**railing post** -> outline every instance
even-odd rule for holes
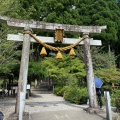
[[[111,101],[109,92],[108,91],[104,91],[105,102],[106,106],[106,120],[112,120],[112,115],[111,106],[111,102],[109,101]]]

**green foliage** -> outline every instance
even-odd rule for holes
[[[41,69],[41,63],[37,61],[37,62],[32,61],[30,62],[29,63],[28,76],[34,76],[34,78],[39,78],[44,75],[45,75],[45,71]]]
[[[110,66],[115,66],[115,64],[116,58],[114,53],[112,52],[104,52],[103,48],[104,49],[105,48],[99,47],[92,47],[91,50],[92,59],[93,65],[94,70],[102,69],[103,68],[107,68],[105,69],[109,68],[108,69],[112,67]]]
[[[112,83],[113,81],[115,85],[119,85],[120,83],[120,71],[115,69],[116,68],[112,68],[110,69],[104,69],[98,70],[95,72],[95,76],[96,76],[102,79],[102,80],[105,86],[106,85],[112,85]]]
[[[67,84],[70,84],[68,85],[72,84],[77,83],[75,82],[79,79],[81,79],[85,76],[84,65],[79,59],[75,58],[74,59],[71,57],[67,55],[66,57],[65,54],[63,60],[60,60],[60,61],[56,59],[51,57],[52,58],[48,58],[48,57],[43,60],[41,64],[41,67],[43,71],[46,71],[46,76],[48,76],[54,80],[54,82],[53,80],[54,84],[61,86],[63,86]]]
[[[63,96],[64,98],[65,92],[69,90],[70,86],[58,87],[57,85],[54,89],[54,94],[55,94],[59,96]]]
[[[6,11],[7,12],[10,10],[8,9],[12,9],[10,7],[10,5],[11,7],[14,2],[14,0],[9,0],[11,1],[6,0],[2,1],[3,0],[0,0],[1,5],[0,6],[0,15],[4,15]]]
[[[119,11],[119,7],[117,6],[116,2],[111,0],[106,2],[105,0],[99,0],[97,1],[93,4],[91,6],[94,10],[96,7],[96,11],[92,11],[93,16],[92,17],[92,18],[94,22],[93,24],[96,25],[107,25],[107,29],[106,32],[107,32],[106,36],[103,36],[102,34],[99,36],[106,37],[108,38],[105,40],[109,40],[108,39],[112,41],[117,40],[118,40],[117,35],[118,34],[114,34],[114,32],[117,33],[117,28],[118,30],[117,25],[118,27],[118,22],[115,18],[120,15],[119,14],[117,11]],[[112,31],[110,31],[110,29],[115,29]],[[113,36],[110,36],[111,35]],[[108,36],[110,37],[107,37]]]
[[[74,86],[75,87],[71,86],[66,86],[62,87],[55,87],[54,90],[54,94],[61,96],[63,96],[65,100],[71,102],[71,103],[80,104],[86,104],[88,97],[88,95],[87,88],[81,88]]]
[[[113,90],[113,91],[111,95],[111,105],[116,107],[116,102],[119,102],[118,103],[118,108],[120,111],[120,90]],[[118,101],[116,101],[116,100],[117,100]]]
[[[72,87],[68,87],[70,88],[66,90],[64,95],[64,99],[71,102],[71,103],[82,104],[86,103],[88,98],[88,96],[87,89],[85,88]]]
[[[0,73],[1,77],[4,77],[10,74],[13,74],[18,75],[20,63],[19,58],[18,60],[20,54],[18,53],[21,51],[16,51],[16,48],[17,44],[13,44],[15,43],[13,41],[12,43],[4,40],[5,41],[1,41],[0,48]]]
[[[62,87],[55,87],[54,90],[54,94],[58,95],[59,96],[63,96],[62,91],[61,93]]]
[[[8,0],[10,1],[6,0],[2,1],[2,0],[1,0],[0,4],[1,2],[0,9],[0,15],[5,16],[13,17],[14,18],[19,17],[20,19],[19,14],[20,10],[21,6],[22,5],[20,5],[18,0]]]
[[[18,42],[8,41],[6,40],[8,32],[9,33],[15,33],[20,31],[18,30],[14,30],[10,28],[8,28],[8,27],[5,23],[1,23],[0,21],[0,78],[2,77],[7,78],[11,75],[17,76],[18,78],[19,71],[21,51],[19,50],[18,49],[18,48],[21,44],[21,42],[17,43]],[[21,9],[18,9],[19,5],[18,2],[19,4],[18,0],[9,0],[11,1],[6,0],[5,1],[1,1],[0,8],[0,15],[5,16],[14,17],[19,16],[18,13],[18,11]]]
[[[7,41],[6,39],[8,31],[9,32],[13,31],[14,34],[16,32],[10,29],[4,24],[0,24],[1,25],[0,28],[0,34],[1,36],[0,41],[1,39],[0,44],[1,42],[0,47],[0,77],[7,77],[8,75],[15,74],[13,75],[18,76],[19,69],[20,63],[19,58],[20,60],[21,51],[16,49],[18,48],[17,47],[22,44],[20,43],[22,42],[18,43],[13,41]]]
[[[114,53],[115,52],[105,52],[103,47],[98,47],[92,46],[91,49],[91,54],[92,58],[93,68],[95,70],[99,70],[103,68],[109,69],[110,68],[112,67],[110,66],[115,66],[115,63],[117,58]],[[83,47],[79,46],[78,46],[76,50],[77,57],[81,60],[84,61],[84,59],[83,56],[84,58]]]
[[[84,88],[78,88],[80,89],[79,92],[80,95],[79,100],[79,104],[86,104],[88,99],[88,92],[86,87]]]

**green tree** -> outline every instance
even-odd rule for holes
[[[18,46],[22,45],[20,44],[22,43],[17,43],[13,41],[8,41],[6,40],[8,31],[11,32],[11,30],[4,24],[0,24],[1,25],[0,30],[0,36],[1,34],[0,41],[1,39],[0,44],[0,77],[8,78],[10,74],[11,75],[12,74],[13,76],[13,73],[16,77],[18,75],[20,62],[19,61],[21,53],[22,52],[18,50]],[[14,30],[13,32],[15,32]]]
[[[20,33],[24,32],[20,30],[15,30],[10,28],[4,23],[0,22],[0,73],[1,77],[6,77],[10,75],[8,74],[14,74],[14,78],[16,76],[18,79],[19,70],[21,55],[21,48],[22,42],[10,41],[5,40],[7,39],[7,34],[12,33],[12,34],[17,33],[17,35],[20,31]],[[3,0],[5,1],[1,1],[0,8],[0,15],[2,16],[6,16],[16,18],[20,18],[20,19],[24,18],[28,19],[31,13],[30,13],[34,8],[32,10],[32,6],[31,9],[30,8],[29,13],[24,10],[21,5],[19,1],[20,0],[13,0],[7,1],[9,0]],[[24,15],[25,17],[22,16]],[[23,14],[20,14],[21,13]]]
[[[90,37],[92,37],[96,39],[101,39],[104,47],[104,49],[107,53],[109,49],[110,50],[114,52],[116,56],[119,56],[120,53],[119,51],[120,45],[120,33],[119,35],[120,29],[120,8],[119,1],[117,2],[114,0],[107,0],[109,1],[103,0],[90,0],[92,1],[86,0],[73,0],[75,1],[70,0],[64,1],[65,0],[58,1],[60,0],[43,0],[45,1],[39,0],[30,1],[26,0],[20,0],[20,2],[22,6],[26,12],[29,12],[28,8],[29,9],[34,8],[35,12],[32,13],[32,10],[29,19],[33,19],[41,21],[56,23],[68,24],[81,25],[85,25],[89,26],[93,25],[94,26],[98,26],[107,25],[107,29],[102,31],[101,34],[91,34]],[[66,35],[72,37],[75,35]],[[119,64],[119,57],[118,58],[118,66]],[[77,37],[79,36],[78,34]],[[110,49],[107,48],[109,47]]]
[[[43,71],[46,71],[46,76],[48,76],[53,79],[53,81],[56,85],[60,86],[69,85],[77,85],[78,87],[78,83],[80,83],[79,81],[81,80],[82,81],[85,75],[84,65],[83,62],[82,62],[78,59],[77,58],[73,58],[67,55],[68,56],[64,56],[64,59],[59,61],[59,60],[56,59],[52,57],[48,58],[50,57],[44,58],[46,59],[42,61],[41,66]]]
[[[93,68],[94,70],[98,70],[103,68],[110,69],[112,67],[114,67],[115,69],[116,65],[115,63],[117,58],[116,57],[114,53],[115,52],[105,52],[103,47],[99,47],[91,46],[91,54],[92,58]],[[81,60],[84,61],[84,51],[83,50],[84,48],[80,46],[78,46],[76,50],[77,57]]]
[[[23,32],[20,30],[14,30],[10,28],[4,23],[0,22],[0,79],[1,77],[5,78],[9,78],[10,75],[14,75],[15,78],[16,76],[18,80],[19,69],[20,65],[21,53],[21,47],[22,43],[20,42],[9,41],[5,40],[7,39],[7,34],[12,33],[17,33],[18,35],[18,32]],[[19,14],[21,10],[22,7],[21,6],[20,2],[17,0],[9,0],[11,1],[6,0],[5,1],[1,1],[0,8],[0,15],[3,16],[7,16],[15,18],[21,18],[21,16]],[[27,15],[29,15],[28,13]]]

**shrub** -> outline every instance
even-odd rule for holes
[[[116,106],[116,99],[118,103],[117,102],[118,105],[117,106],[120,111],[120,90],[113,90],[113,91],[111,95],[111,104],[112,106]]]
[[[65,87],[55,87],[54,90],[54,94],[61,96],[63,96],[65,100],[70,102],[73,103],[78,104],[82,104],[87,103],[88,95],[87,88],[72,87],[68,86],[63,86]]]
[[[65,92],[64,99],[71,102],[72,103],[76,103],[77,105],[78,101],[78,94],[79,96],[77,88],[73,88],[71,87]]]
[[[62,87],[55,87],[54,90],[54,94],[59,95],[57,96],[62,96],[61,91]]]
[[[87,88],[83,88],[79,90],[80,98],[79,97],[80,101],[80,105],[81,104],[87,103],[88,95]]]
[[[86,88],[82,88],[74,87],[75,88],[69,87],[69,89],[67,89],[66,93],[65,91],[64,99],[71,102],[71,103],[82,104],[87,102],[88,96],[87,89]]]
[[[67,86],[63,86],[65,87],[55,87],[54,90],[54,94],[58,95],[59,96],[64,96],[64,93],[71,87]]]
[[[64,86],[60,91],[61,95],[64,96],[66,91],[69,89],[69,86]]]

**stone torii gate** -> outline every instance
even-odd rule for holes
[[[8,34],[8,40],[23,41],[23,45],[21,63],[19,76],[18,85],[18,93],[17,102],[18,100],[17,109],[17,113],[19,113],[19,120],[22,120],[23,111],[24,111],[25,102],[26,88],[27,80],[28,68],[29,58],[30,42],[35,42],[35,40],[26,32],[30,32],[35,29],[39,29],[49,31],[55,31],[55,29],[64,29],[65,32],[80,33],[81,33],[84,35],[88,35],[92,33],[101,33],[101,30],[106,29],[106,26],[83,26],[73,25],[63,24],[47,23],[35,21],[22,20],[9,18],[7,17],[0,16],[0,21],[2,22],[6,22],[8,26],[10,26],[16,29],[24,29],[25,33],[23,34],[13,35],[15,34]],[[92,63],[90,49],[90,45],[94,45],[99,46],[101,45],[101,40],[95,40],[87,38],[79,44],[84,44],[84,55],[86,68],[87,84],[88,91],[89,97],[89,107],[94,108],[98,107],[97,103],[95,87],[94,80],[94,76]],[[35,36],[40,39],[44,42],[49,43],[54,43],[54,37],[49,37]],[[78,39],[70,38],[63,38],[63,44],[72,44],[79,40]]]

